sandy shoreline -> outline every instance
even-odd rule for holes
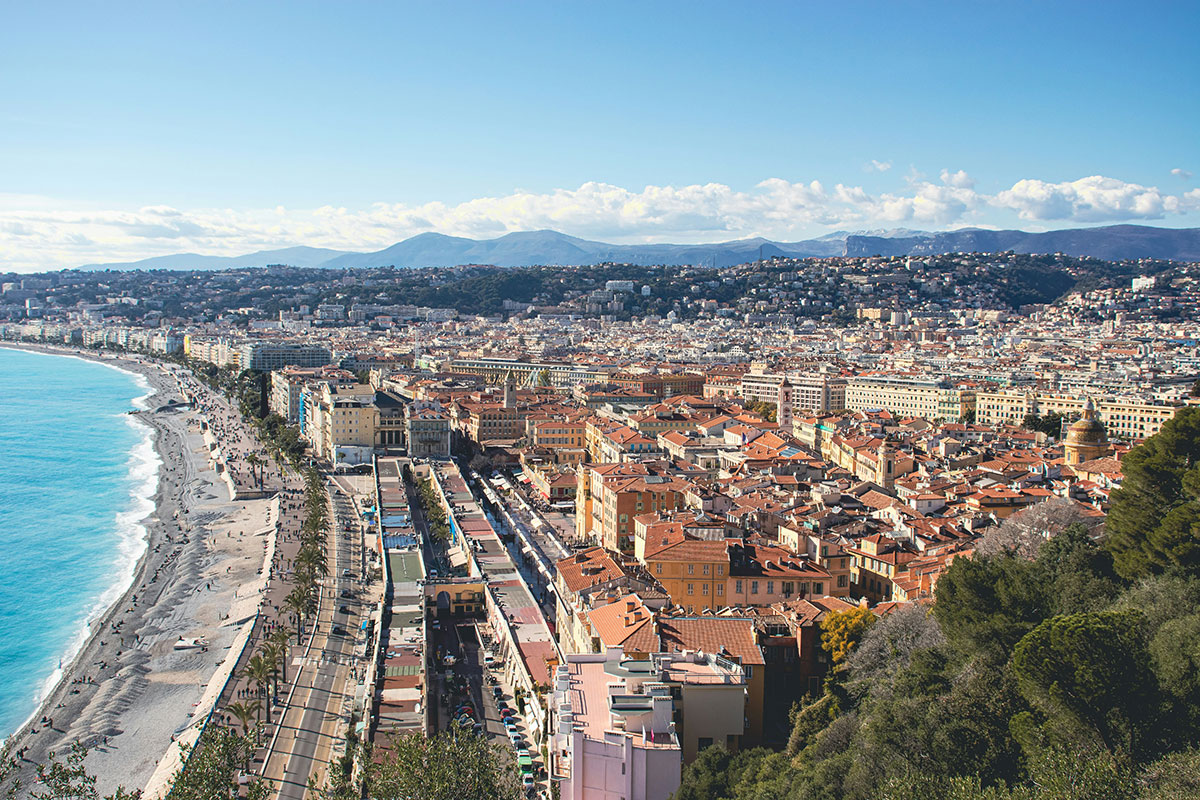
[[[123,785],[131,790],[145,787],[174,740],[203,719],[200,703],[210,682],[220,684],[232,663],[262,594],[264,555],[274,541],[276,503],[269,499],[231,501],[228,483],[213,469],[209,448],[199,430],[199,412],[191,409],[163,409],[170,399],[181,400],[176,377],[152,362],[62,348],[22,345],[26,349],[99,361],[145,376],[153,391],[138,417],[154,429],[154,446],[160,462],[153,512],[143,521],[147,540],[127,590],[93,623],[87,639],[27,725],[6,741],[6,758],[17,758],[22,782],[27,788],[34,779],[34,765],[46,761],[49,752],[65,753],[75,740],[92,749],[86,762],[103,794]],[[208,646],[176,650],[178,640],[204,638]]]

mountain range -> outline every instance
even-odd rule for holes
[[[1128,225],[1117,225],[1036,233],[1013,230],[962,229],[948,232],[929,232],[901,229],[889,231],[837,232],[818,238],[788,243],[756,238],[708,244],[650,244],[620,245],[582,239],[549,230],[511,233],[494,239],[478,240],[435,233],[422,233],[375,252],[360,253],[299,246],[232,257],[198,255],[191,253],[161,256],[133,262],[84,265],[81,269],[190,269],[213,270],[281,264],[298,267],[347,268],[389,266],[413,268],[478,264],[512,267],[543,265],[588,265],[607,262],[723,267],[771,256],[806,257],[890,255],[927,255],[956,252],[1062,253],[1075,256],[1090,256],[1112,260],[1147,258],[1200,261],[1200,228],[1175,229]]]

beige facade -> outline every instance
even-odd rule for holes
[[[976,395],[974,390],[954,388],[940,381],[886,376],[858,376],[850,379],[846,386],[845,408],[850,411],[885,410],[898,417],[921,417],[932,420],[961,421],[976,405]]]
[[[450,457],[450,419],[443,411],[428,404],[418,401],[405,408],[405,420],[406,440],[410,456],[417,458],[435,457],[439,458]]]
[[[753,400],[778,404],[780,388],[785,378],[792,388],[791,406],[797,411],[806,410],[819,413],[843,410],[846,406],[846,378],[816,373],[767,373],[749,372],[741,377],[741,396]]]
[[[378,410],[373,403],[374,389],[366,384],[336,385],[327,381],[309,389],[305,431],[318,457],[333,460],[337,447],[357,447],[374,448],[378,423]]]
[[[1073,417],[1082,415],[1086,399],[1082,396],[1075,397],[1041,394],[1034,392],[1003,391],[980,393],[977,399],[977,423],[987,425],[1020,424],[1028,414],[1044,415],[1052,413]],[[1125,440],[1137,441],[1156,434],[1165,422],[1174,416],[1179,407],[1138,402],[1134,400],[1102,399],[1095,401],[1096,419],[1103,425],[1110,436]]]

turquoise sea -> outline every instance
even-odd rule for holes
[[[27,720],[86,638],[87,628],[126,589],[145,546],[145,531],[140,522],[152,509],[159,461],[153,449],[152,430],[126,412],[139,407],[151,388],[143,377],[79,358],[40,354],[0,347],[0,608],[0,737],[9,735]]]

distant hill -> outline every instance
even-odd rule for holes
[[[261,251],[245,255],[230,257],[201,255],[192,253],[177,254],[155,257],[132,262],[81,265],[82,270],[99,270],[110,269],[121,270],[132,269],[151,270],[156,269],[179,270],[215,270],[283,264],[299,267],[316,267],[336,257],[344,255],[345,251],[303,246],[297,246],[277,250]]]
[[[915,233],[910,236],[891,238],[874,236],[848,235],[845,241],[845,254],[850,256],[879,255],[927,255],[954,252],[993,252],[1010,250],[1020,253],[1062,253],[1074,256],[1089,256],[1110,260],[1145,258],[1157,258],[1187,261],[1200,260],[1200,229],[1170,229],[1130,225],[1117,225],[1104,227],[1060,230],[1041,233],[1029,233],[1017,230],[999,230],[967,229],[941,233]]]
[[[477,240],[434,233],[420,234],[375,252],[361,253],[299,247],[228,257],[185,254],[158,257],[130,263],[86,265],[83,269],[222,269],[280,264],[302,267],[348,268],[381,266],[426,267],[484,264],[511,267],[542,265],[587,265],[610,261],[643,265],[694,265],[723,267],[771,256],[810,257],[816,256],[927,255],[953,252],[994,252],[1010,250],[1021,253],[1056,253],[1116,260],[1146,257],[1200,262],[1200,229],[1172,229],[1130,225],[1113,226],[1032,233],[1016,230],[963,229],[944,233],[906,230],[832,233],[815,239],[787,243],[758,238],[707,244],[654,244],[620,245],[582,239],[550,230],[511,233],[494,239]]]

